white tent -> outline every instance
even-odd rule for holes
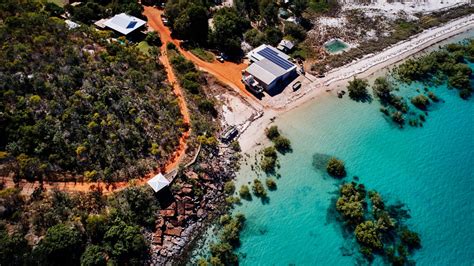
[[[160,173],[159,173],[147,182],[152,188],[155,192],[157,192],[159,191],[170,184],[170,182]]]

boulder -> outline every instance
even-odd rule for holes
[[[177,227],[173,228],[167,229],[166,228],[165,235],[176,236],[180,236],[183,229],[182,227]]]
[[[166,209],[164,210],[160,210],[159,212],[162,217],[174,217],[176,213],[174,209]]]

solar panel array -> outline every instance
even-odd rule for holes
[[[257,52],[259,54],[265,58],[266,58],[275,64],[284,69],[287,70],[294,66],[292,63],[285,59],[279,56],[277,52],[271,49],[272,48],[265,47],[265,48]]]

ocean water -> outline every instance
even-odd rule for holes
[[[474,100],[465,101],[460,99],[456,90],[448,90],[445,86],[429,88],[444,101],[433,105],[422,128],[407,127],[399,129],[385,119],[379,111],[380,104],[375,100],[371,103],[361,103],[329,96],[312,101],[274,121],[285,135],[292,141],[293,152],[283,156],[279,156],[281,167],[278,171],[282,176],[277,180],[278,190],[269,193],[270,202],[265,204],[255,197],[249,202],[245,202],[234,211],[244,213],[247,218],[246,226],[241,234],[240,260],[242,265],[355,265],[358,261],[358,252],[351,236],[347,237],[334,217],[332,210],[340,181],[327,176],[323,169],[316,169],[313,164],[314,159],[336,156],[345,161],[349,182],[354,175],[369,189],[375,189],[390,203],[403,202],[412,215],[407,224],[421,235],[422,247],[413,257],[418,265],[474,265],[474,163]],[[237,188],[256,177],[248,165],[243,165],[238,177]],[[400,94],[413,94],[414,88],[423,88],[419,83],[401,89]],[[382,261],[375,261],[373,265],[380,265]]]

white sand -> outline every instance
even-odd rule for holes
[[[306,102],[321,96],[322,95],[333,95],[336,88],[345,88],[345,83],[351,78],[356,75],[361,78],[365,78],[377,71],[392,65],[402,60],[442,41],[459,34],[474,28],[474,14],[455,20],[439,27],[427,30],[405,41],[396,44],[375,55],[367,55],[361,59],[329,72],[325,78],[317,79],[311,76],[307,77],[312,81],[308,84],[304,84],[300,90],[287,98],[285,104],[280,100],[278,105],[265,108],[262,117],[252,122],[239,137],[239,141],[243,152],[249,152],[265,141],[264,134],[264,129],[278,116]],[[325,92],[332,91],[332,93]]]

